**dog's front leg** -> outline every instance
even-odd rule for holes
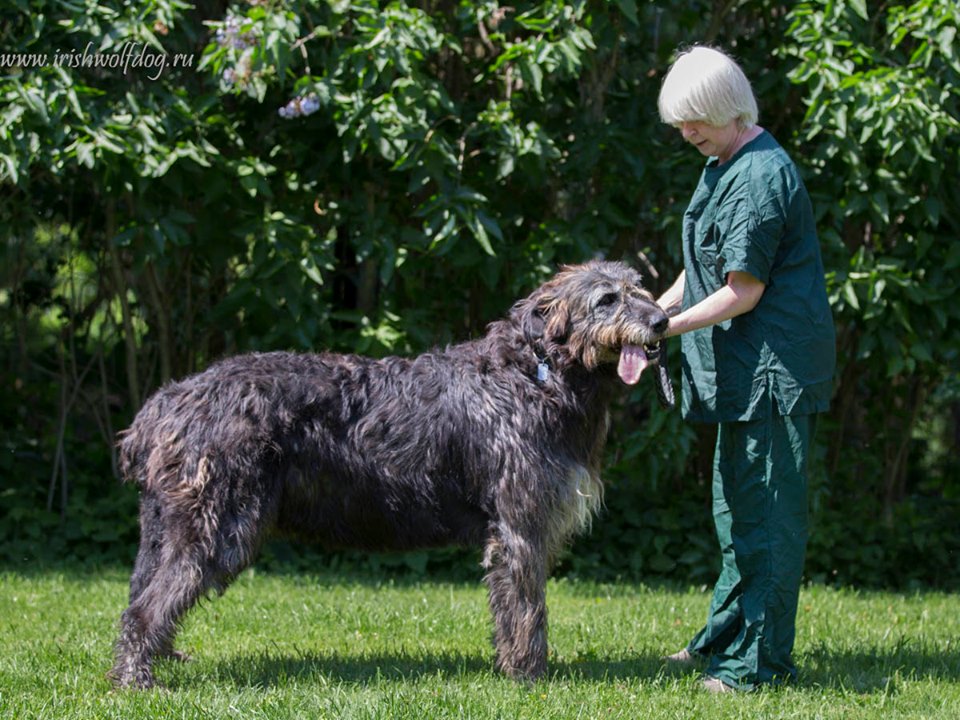
[[[547,614],[545,598],[546,572],[546,556],[541,541],[530,533],[519,532],[515,529],[502,527],[487,542],[484,558],[490,605],[495,627],[494,637],[497,669],[517,680],[535,680],[546,671],[547,647]]]

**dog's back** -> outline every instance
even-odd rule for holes
[[[218,363],[201,373],[163,387],[149,399],[119,442],[123,478],[137,483],[143,491],[200,502],[202,495],[218,494],[237,499],[255,496],[276,498],[267,518],[270,529],[336,547],[382,550],[480,543],[493,510],[487,488],[500,468],[490,465],[490,446],[512,442],[503,436],[505,389],[479,379],[479,370],[463,365],[462,347],[409,359],[392,357],[380,360],[348,355],[273,353],[240,355]]]

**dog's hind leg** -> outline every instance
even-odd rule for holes
[[[489,602],[495,625],[494,637],[497,669],[513,678],[523,680],[535,680],[546,671],[547,645],[547,613],[545,597],[546,569],[545,555],[529,537],[523,537],[513,531],[499,532],[488,540],[484,556],[484,567],[488,570],[485,578],[489,592]]]
[[[140,541],[138,551],[130,581],[129,602],[133,603],[149,583],[160,563],[160,551],[164,541],[162,519],[162,504],[153,493],[144,492],[141,497],[140,504]]]
[[[218,484],[223,493],[217,492],[214,481],[207,485],[208,492],[167,502],[154,517],[149,514],[154,508],[152,501],[145,502],[147,522],[141,529],[141,547],[131,584],[131,602],[120,618],[121,631],[115,647],[115,665],[110,675],[117,685],[148,688],[154,685],[152,666],[154,657],[171,656],[178,659],[186,658],[173,650],[173,641],[179,621],[203,594],[211,590],[223,592],[234,578],[251,562],[268,519],[275,513],[275,503],[262,503],[262,486],[238,482]],[[240,488],[251,488],[249,492],[241,493]],[[276,499],[276,492],[265,496]]]
[[[121,616],[121,631],[115,647],[115,664],[110,674],[115,683],[122,687],[150,688],[154,685],[152,670],[153,657],[171,651],[177,623],[209,586],[210,582],[196,553],[196,548],[168,548],[159,565]]]
[[[161,552],[165,540],[162,514],[163,506],[159,498],[152,492],[143,492],[140,503],[140,518],[141,538],[130,582],[129,603],[133,604],[151,582],[161,563]],[[187,654],[176,651],[173,647],[172,635],[157,651],[158,656],[171,658],[180,661],[185,661],[190,658]]]

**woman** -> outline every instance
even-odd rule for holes
[[[825,288],[824,273],[810,200],[794,163],[769,133],[757,125],[757,105],[748,79],[731,58],[719,50],[699,46],[679,56],[664,79],[659,98],[660,119],[673,126],[708,160],[683,219],[684,271],[658,302],[672,314],[668,335],[682,335],[683,417],[718,424],[713,476],[713,513],[722,556],[722,569],[714,589],[706,624],[684,649],[666,659],[685,664],[706,659],[705,688],[718,692],[780,683],[797,677],[792,655],[798,598],[807,539],[807,460],[817,414],[829,406],[835,360],[835,333]]]

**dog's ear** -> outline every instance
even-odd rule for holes
[[[511,310],[510,314],[513,320],[519,327],[526,343],[533,345],[542,344],[545,339],[547,308],[553,296],[551,291],[552,281],[544,284],[527,297],[517,301]]]
[[[512,314],[519,326],[526,342],[532,345],[546,348],[551,345],[561,344],[569,337],[570,327],[570,311],[566,301],[555,294],[553,282],[544,285],[533,294],[515,304]]]
[[[518,306],[519,323],[521,331],[526,342],[530,345],[536,346],[543,343],[546,325],[546,321],[541,310],[535,303],[529,299]]]
[[[546,319],[546,325],[544,330],[544,334],[546,341],[552,344],[562,344],[569,337],[570,331],[570,312],[568,304],[565,300],[557,299],[550,303],[545,313]]]

